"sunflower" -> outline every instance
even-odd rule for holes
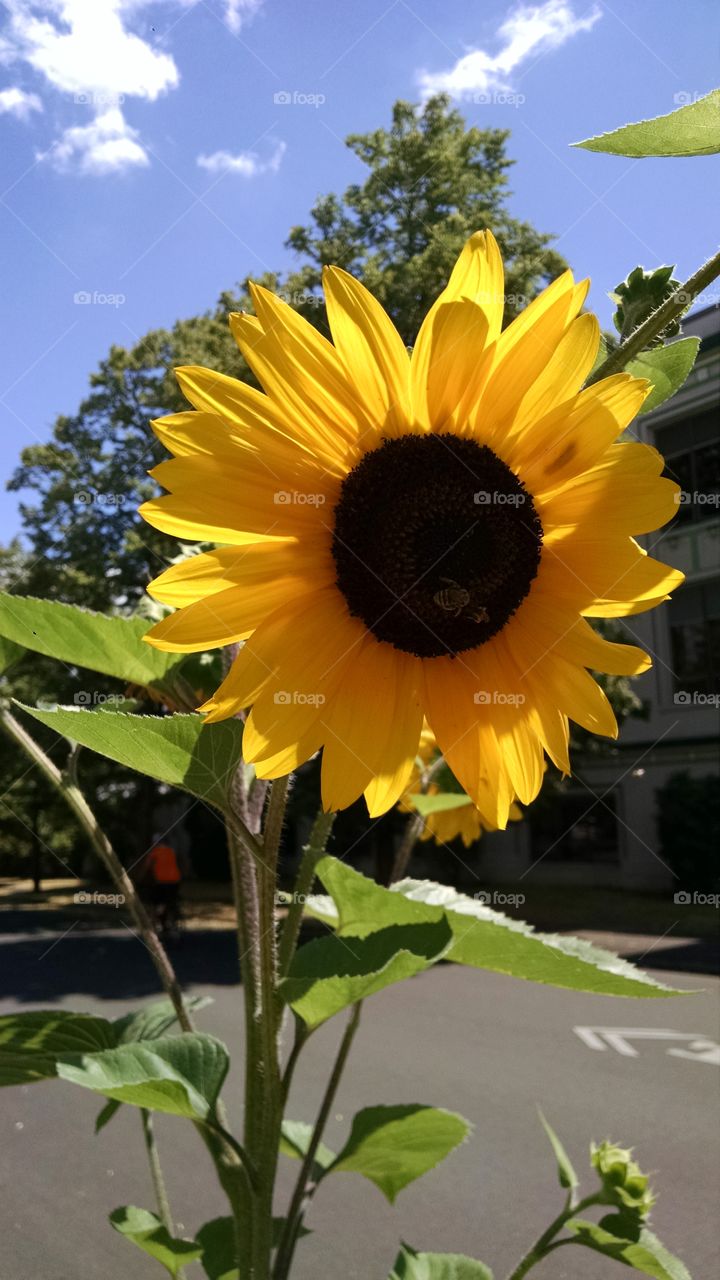
[[[364,792],[371,816],[387,811],[401,796],[411,775],[424,717],[459,783],[494,826],[505,827],[512,801],[531,802],[542,783],[544,754],[568,773],[568,719],[613,738],[618,730],[610,704],[588,670],[635,675],[651,664],[640,648],[605,641],[585,617],[617,617],[652,608],[683,580],[680,573],[648,557],[632,536],[656,529],[675,515],[678,486],[661,476],[662,458],[648,445],[617,442],[648,394],[648,383],[622,373],[581,390],[595,359],[600,334],[594,316],[579,313],[589,287],[564,272],[502,331],[503,267],[497,244],[488,231],[467,241],[445,289],[424,319],[411,355],[385,312],[363,285],[339,268],[327,268],[323,282],[332,342],[264,287],[251,288],[256,315],[234,314],[229,321],[242,353],[266,393],[204,367],[181,367],[176,376],[193,409],[156,422],[153,429],[174,456],[151,472],[167,493],[140,508],[151,525],[182,540],[211,540],[218,548],[168,568],[149,589],[158,601],[178,608],[146,637],[160,649],[186,653],[245,641],[225,680],[201,710],[214,723],[248,708],[243,753],[262,779],[286,775],[322,748],[322,798],[327,811],[346,807]]]
[[[460,838],[465,848],[469,848],[480,839],[484,831],[491,829],[485,826],[480,813],[467,796],[465,802],[444,810],[436,810],[425,817],[425,825],[420,836],[421,841],[433,840],[439,844],[446,845],[456,838]],[[511,803],[508,816],[510,821],[520,821],[523,815],[517,805]],[[427,794],[433,794],[432,784]]]
[[[480,838],[484,831],[494,829],[491,820],[485,818],[464,791],[440,756],[434,736],[427,725],[422,730],[418,752],[409,783],[398,805],[400,811],[422,816],[424,826],[419,838],[423,841],[433,840],[440,844],[448,844],[457,837],[461,838],[464,846],[468,848]],[[414,801],[418,795],[443,798],[439,802],[444,806],[424,813]],[[517,804],[511,802],[508,820],[517,821],[523,817]],[[427,771],[432,765],[434,770],[426,783]]]

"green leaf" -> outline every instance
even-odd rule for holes
[[[0,634],[18,645],[71,665],[89,669],[129,683],[152,687],[160,691],[168,688],[171,676],[176,675],[185,656],[161,651],[145,643],[142,638],[152,624],[145,619],[98,614],[65,603],[1,593],[0,597]]]
[[[311,1030],[333,1015],[392,984],[413,976],[427,968],[444,955],[451,941],[450,929],[442,914],[436,921],[393,925],[379,929],[360,938],[351,932],[328,936],[306,944],[297,951],[287,978],[280,985],[281,994]]]
[[[280,1152],[288,1157],[302,1159],[308,1150],[313,1131],[313,1126],[304,1122],[284,1119],[282,1123],[280,1145]],[[312,1173],[313,1181],[319,1181],[324,1174],[336,1159],[336,1154],[321,1142],[315,1154]]]
[[[136,1042],[142,1040],[161,1038],[177,1021],[177,1014],[170,999],[164,999],[115,1020],[112,1024],[115,1036],[115,1044]],[[94,1123],[96,1136],[113,1118],[122,1105],[119,1101],[111,1100],[100,1111]],[[193,1012],[204,1007],[212,1002],[212,997],[203,996],[185,997],[185,1004],[189,1012]]]
[[[437,1165],[467,1138],[471,1128],[470,1123],[456,1113],[419,1104],[366,1107],[355,1115],[348,1140],[334,1163],[326,1172],[356,1172],[373,1182],[392,1204],[402,1189]]]
[[[406,879],[387,890],[336,859],[327,856],[318,863],[318,875],[335,905],[336,936],[356,946],[356,939],[396,925],[438,922],[445,918],[452,932],[452,944],[442,959],[559,987],[608,995],[659,997],[686,994],[665,986],[617,956],[575,937],[536,933],[531,926],[496,911],[446,885]],[[321,898],[318,912],[313,898],[306,905],[307,911],[332,924],[332,911],[326,899]],[[316,944],[309,943],[298,952],[298,958]]]
[[[98,1053],[64,1055],[57,1060],[57,1075],[64,1079],[112,1099],[156,1111],[203,1120],[212,1114],[229,1065],[227,1050],[219,1041],[202,1033],[186,1033],[178,1036],[162,1038],[148,1043],[132,1043]]]
[[[197,1243],[202,1247],[202,1263],[206,1276],[211,1280],[240,1280],[236,1259],[235,1223],[232,1217],[219,1217],[208,1222],[196,1232]]]
[[[240,1280],[238,1267],[235,1260],[236,1256],[235,1225],[232,1217],[220,1217],[205,1224],[196,1234],[197,1242],[203,1248],[202,1265],[208,1280]],[[285,1218],[274,1216],[272,1226],[272,1239],[273,1247],[278,1246],[285,1224]],[[308,1228],[301,1227],[298,1232],[299,1238],[312,1234]]]
[[[539,1117],[552,1146],[556,1159],[560,1186],[573,1191],[579,1184],[579,1179],[565,1150],[559,1138],[547,1121],[543,1113],[539,1110]]]
[[[690,336],[661,347],[653,348],[643,352],[625,367],[625,371],[637,377],[648,379],[653,385],[653,389],[640,409],[640,414],[644,414],[656,408],[676,393],[683,384],[692,370],[699,350],[700,337]]]
[[[149,1211],[132,1206],[124,1206],[113,1211],[108,1217],[113,1228],[146,1253],[157,1260],[171,1275],[176,1278],[183,1265],[198,1260],[202,1255],[202,1247],[191,1241],[172,1237],[157,1216]]]
[[[708,155],[720,152],[720,88],[668,114],[624,126],[613,131],[573,144],[587,150],[637,158],[679,156]]]
[[[4,674],[23,654],[25,651],[24,647],[15,643],[0,633],[0,675]]]
[[[482,1263],[461,1255],[453,1254],[418,1253],[403,1243],[388,1280],[493,1280],[492,1271]]]
[[[669,1253],[658,1239],[644,1226],[638,1227],[635,1238],[628,1239],[617,1236],[603,1225],[580,1219],[572,1219],[565,1224],[580,1243],[657,1280],[692,1280],[689,1273],[681,1261]]]
[[[173,1025],[177,1024],[177,1014],[170,999],[161,999],[117,1019],[113,1023],[116,1033],[116,1044],[161,1038]],[[207,1006],[213,1002],[211,997],[206,996],[184,997],[187,1012],[193,1013]]]
[[[58,1058],[69,1053],[91,1053],[112,1047],[116,1041],[112,1023],[104,1018],[58,1010],[39,1010],[22,1013],[14,1013],[0,1017],[0,1086],[26,1084],[55,1076]]]
[[[111,1100],[104,1105],[96,1117],[94,1129],[96,1135],[109,1123],[120,1109],[122,1105],[119,1101]]]
[[[18,704],[27,713],[69,739],[134,770],[180,788],[220,809],[226,808],[231,777],[241,753],[242,725],[236,718],[205,726],[202,717],[194,714],[161,716],[135,715],[102,709],[91,711],[69,707],[45,710]]]
[[[433,813],[454,810],[472,804],[470,798],[464,793],[456,793],[440,792],[435,794],[418,794],[410,796],[409,800],[413,807],[423,816],[427,816]]]

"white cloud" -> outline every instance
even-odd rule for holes
[[[147,154],[138,140],[137,131],[128,125],[120,109],[115,107],[102,111],[87,126],[77,126],[66,129],[58,142],[48,151],[37,157],[50,162],[58,172],[72,171],[90,175],[102,175],[137,167],[146,167],[149,163]]]
[[[0,36],[0,64],[22,64],[35,75],[34,87],[65,95],[74,107],[91,108],[91,121],[66,128],[52,147],[39,155],[60,170],[91,174],[106,173],[149,164],[148,157],[136,130],[128,125],[121,111],[124,100],[132,97],[151,102],[179,85],[179,71],[171,54],[157,47],[142,18],[142,11],[161,4],[176,10],[191,8],[207,0],[4,0],[5,24]],[[11,111],[23,120],[43,107],[39,95],[8,88],[0,97],[0,111]],[[258,11],[265,0],[218,0],[227,25],[235,32]],[[279,165],[281,155],[262,165],[257,157],[228,157],[229,166],[253,177],[252,162],[259,172]]]
[[[423,98],[443,91],[458,99],[474,94],[489,95],[511,89],[510,76],[529,58],[559,47],[578,33],[591,30],[603,13],[597,4],[580,17],[574,12],[572,0],[547,0],[539,5],[522,5],[509,14],[496,33],[500,46],[499,51],[492,55],[480,48],[472,49],[447,70],[439,72],[420,72],[418,78]]]
[[[226,0],[225,11],[225,20],[230,29],[237,34],[247,20],[251,19],[262,6],[265,0]]]
[[[210,155],[200,155],[197,159],[197,165],[213,174],[228,172],[236,173],[245,178],[253,178],[267,172],[277,173],[286,150],[286,144],[280,140],[276,145],[272,155],[264,161],[254,152],[241,152],[234,155],[226,151],[218,151]]]
[[[28,120],[33,112],[41,112],[43,108],[41,100],[36,94],[26,92],[16,86],[0,91],[0,114],[11,114],[24,121]]]
[[[154,101],[161,93],[178,85],[180,75],[170,54],[157,50],[126,27],[129,11],[140,7],[132,0],[4,0],[10,17],[4,40],[5,50],[30,65],[55,89],[69,94],[102,97],[104,102],[126,96],[136,96]]]

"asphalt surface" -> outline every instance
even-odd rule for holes
[[[368,1002],[325,1141],[339,1150],[355,1110],[371,1104],[416,1101],[456,1109],[475,1124],[474,1137],[437,1169],[404,1191],[393,1208],[369,1182],[353,1174],[337,1174],[321,1187],[307,1223],[315,1233],[301,1242],[292,1280],[386,1280],[401,1238],[419,1249],[462,1252],[487,1262],[501,1280],[563,1205],[552,1155],[536,1116],[538,1104],[560,1134],[586,1186],[592,1187],[587,1154],[591,1137],[633,1145],[660,1198],[652,1219],[655,1232],[687,1265],[694,1280],[710,1280],[719,1274],[720,1110],[717,1061],[690,1039],[624,1037],[604,1049],[600,1032],[575,1033],[574,1027],[649,1029],[718,1041],[718,980],[671,973],[656,975],[695,994],[671,1000],[623,1000],[572,993],[452,966],[440,966],[421,977],[387,990]],[[58,1081],[0,1091],[0,1276],[5,1280],[149,1280],[161,1270],[111,1230],[106,1215],[120,1204],[154,1207],[137,1112],[126,1106],[97,1138],[92,1127],[101,1103],[89,1093]],[[0,942],[0,1012],[51,1006],[117,1015],[158,994],[154,972],[143,946],[127,931],[57,933],[18,923]],[[191,1126],[173,1117],[158,1117],[157,1130],[176,1220],[185,1235],[226,1210],[204,1149]],[[184,936],[177,965],[191,992],[211,995],[215,1004],[198,1014],[198,1023],[237,1052],[241,993],[235,985],[231,936],[218,933]],[[339,1018],[313,1036],[298,1069],[288,1112],[296,1119],[313,1120],[324,1083],[323,1065],[342,1032]],[[631,1272],[588,1251],[562,1249],[531,1273],[540,1280],[598,1280]],[[230,1115],[240,1113],[239,1078],[235,1072],[225,1089]],[[285,1201],[296,1164],[284,1160],[280,1187]],[[188,1269],[188,1280],[202,1276],[198,1266]]]

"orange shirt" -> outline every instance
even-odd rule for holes
[[[148,865],[151,878],[155,883],[164,884],[171,884],[178,883],[182,877],[175,852],[169,845],[159,844],[154,847],[149,856]]]

